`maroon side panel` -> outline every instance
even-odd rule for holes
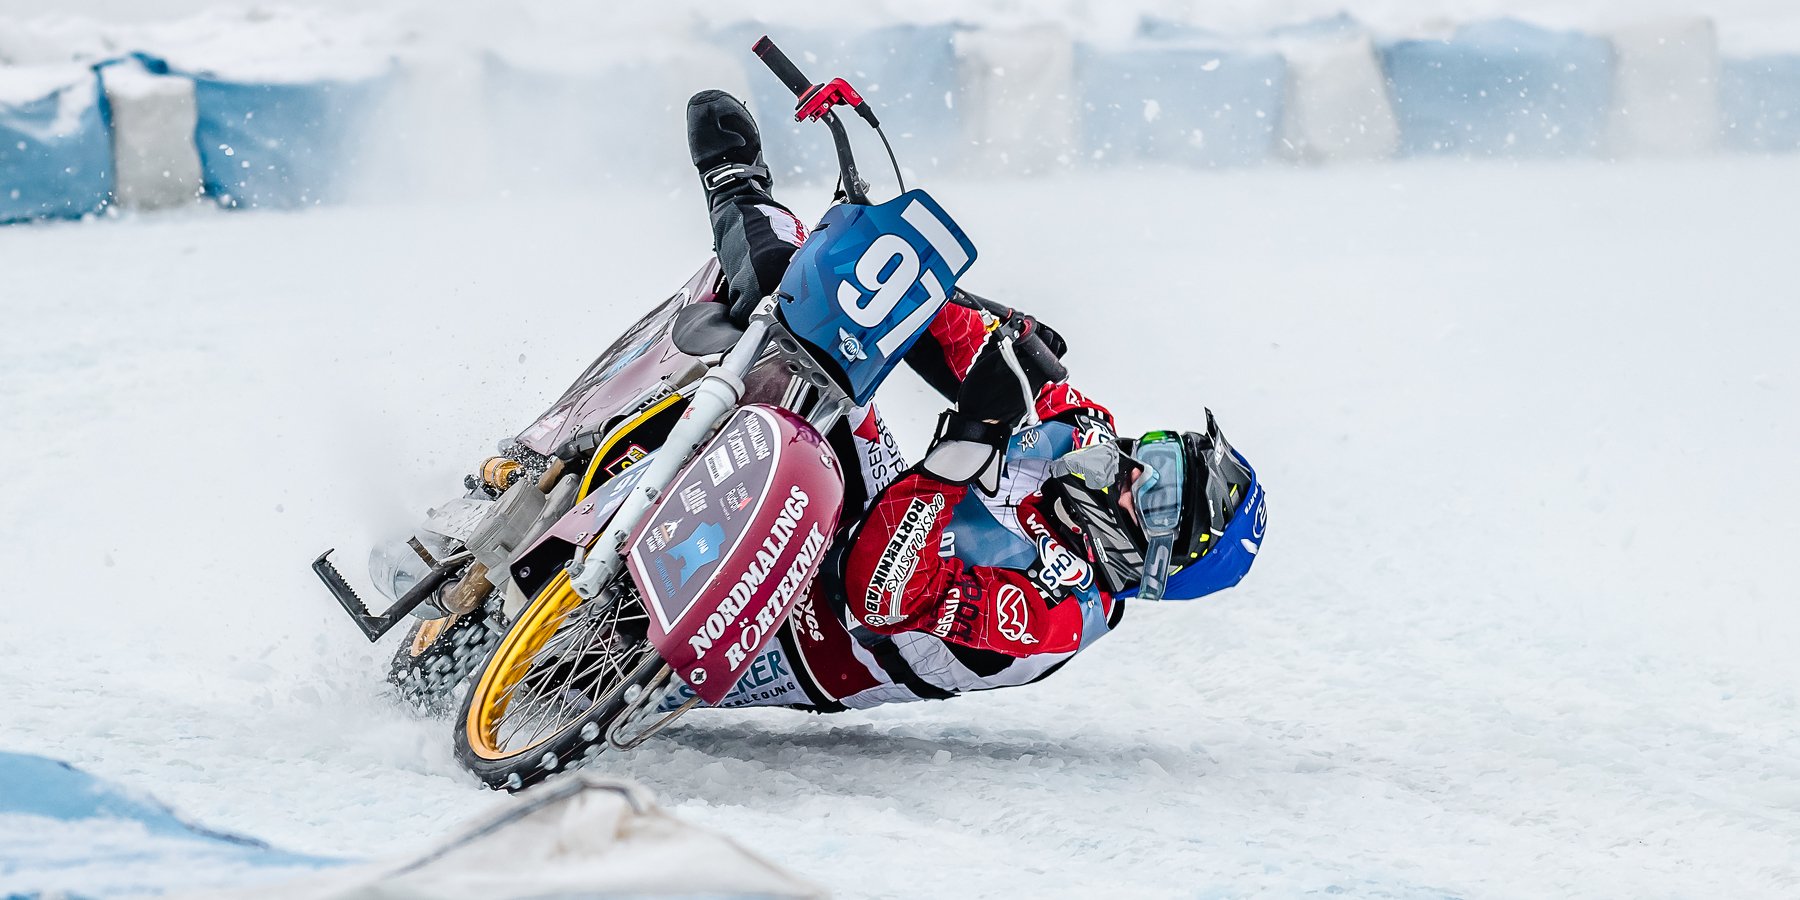
[[[650,614],[650,638],[664,660],[707,703],[718,703],[746,672],[803,595],[819,569],[841,512],[845,483],[834,454],[811,426],[787,411],[761,404],[742,407],[689,465],[634,537],[626,561]]]

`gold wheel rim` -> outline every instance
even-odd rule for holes
[[[558,623],[582,601],[572,587],[568,573],[564,570],[543,588],[518,622],[500,643],[477,684],[465,726],[470,747],[475,754],[485,759],[499,759],[525,752],[550,739],[554,732],[510,752],[500,748],[499,729],[516,687],[529,670],[534,656],[554,637]]]

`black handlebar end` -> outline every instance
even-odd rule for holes
[[[803,75],[794,64],[773,42],[768,36],[764,35],[753,44],[752,50],[789,89],[798,97],[812,87],[812,82]]]

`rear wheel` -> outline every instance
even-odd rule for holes
[[[628,578],[619,578],[603,597],[585,602],[576,594],[565,571],[541,589],[489,657],[463,701],[456,734],[457,758],[491,787],[518,790],[599,754],[615,721],[639,700],[664,666],[648,639],[648,619],[636,590]]]
[[[415,622],[393,657],[387,679],[407,702],[423,712],[443,712],[449,708],[451,695],[455,688],[476,671],[499,642],[502,632],[498,598],[493,598],[486,604],[468,613]]]

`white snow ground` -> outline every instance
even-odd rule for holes
[[[1200,604],[1131,607],[1122,629],[1046,684],[953,701],[822,718],[779,711],[694,714],[663,738],[604,767],[652,786],[678,815],[724,831],[844,896],[973,896],[1776,897],[1800,894],[1800,740],[1797,588],[1784,551],[1798,542],[1799,264],[1792,243],[1800,159],[1600,166],[1401,165],[1361,169],[1142,174],[931,185],[982,249],[969,286],[1029,306],[1070,335],[1077,382],[1113,405],[1127,431],[1195,422],[1208,404],[1266,478],[1274,505],[1266,554],[1243,588]],[[328,545],[355,571],[370,541],[449,493],[496,439],[525,423],[638,310],[682,283],[708,244],[701,200],[690,191],[580,201],[180,214],[0,230],[0,568],[10,583],[0,607],[0,747],[55,756],[158,794],[188,816],[302,852],[363,856],[416,844],[493,801],[451,758],[449,722],[405,713],[380,685],[388,644],[368,648],[305,568]],[[915,451],[934,406],[910,375],[888,392]],[[787,194],[814,213],[819,193]]]

